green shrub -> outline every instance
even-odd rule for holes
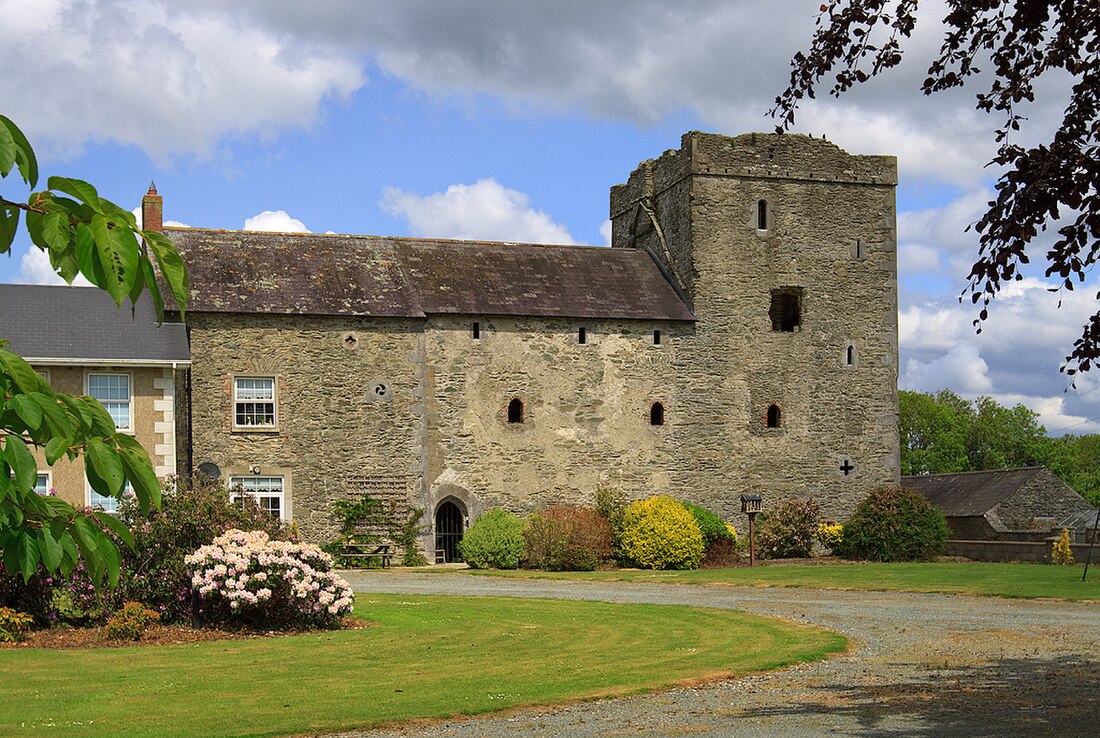
[[[480,569],[484,568],[513,569],[518,568],[523,557],[524,547],[523,533],[524,523],[519,517],[501,508],[496,508],[483,513],[466,532],[458,545],[458,550],[463,559],[471,568]]]
[[[40,566],[34,575],[26,583],[19,571],[8,574],[0,562],[0,606],[31,615],[36,624],[43,627],[53,625],[57,620],[57,612],[53,602],[54,593],[64,579],[59,575],[52,575]]]
[[[736,536],[729,525],[711,510],[696,504],[684,501],[683,505],[694,517],[703,537],[704,545],[708,547],[721,540],[727,540],[736,543]]]
[[[525,546],[525,564],[532,568],[554,571],[592,571],[612,557],[611,532],[610,525],[600,513],[591,508],[568,506],[551,506],[532,515],[523,531]]]
[[[22,640],[23,634],[34,624],[34,619],[30,614],[5,607],[0,607],[0,642],[13,642]]]
[[[607,522],[610,529],[613,554],[616,559],[623,560],[621,539],[623,526],[623,520],[628,502],[627,495],[620,489],[601,484],[597,488],[595,492],[595,507],[597,511]]]
[[[842,543],[837,553],[847,558],[885,562],[927,560],[942,553],[948,536],[948,527],[943,513],[917,492],[896,486],[887,485],[875,489],[860,503],[851,517],[844,525]]]
[[[817,502],[812,498],[789,498],[780,502],[773,508],[763,510],[757,517],[756,530],[758,555],[762,558],[803,558],[811,556],[817,532],[820,509]]]
[[[626,508],[623,519],[622,541],[623,553],[632,562],[643,568],[662,569],[697,569],[704,557],[704,540],[694,517],[679,501],[667,496],[657,496],[633,502]]]
[[[106,637],[113,640],[137,641],[148,627],[160,619],[159,613],[146,607],[138,602],[127,602],[107,621],[104,631]]]

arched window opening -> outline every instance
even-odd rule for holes
[[[777,404],[773,404],[768,407],[766,417],[766,427],[771,428],[777,428],[781,427],[782,413],[780,408]]]
[[[757,230],[766,230],[768,222],[767,202],[762,199],[757,202]]]
[[[654,402],[651,407],[650,412],[650,424],[654,426],[659,426],[664,424],[664,417],[665,413],[663,404],[660,402]]]
[[[845,360],[848,367],[854,366],[855,352],[854,346],[851,344],[849,344],[846,349]]]
[[[522,401],[517,398],[513,398],[508,405],[507,414],[509,423],[522,423],[524,420],[524,406]]]

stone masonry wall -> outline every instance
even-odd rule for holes
[[[326,542],[338,533],[330,511],[334,500],[364,493],[411,502],[421,498],[422,332],[416,321],[290,316],[191,314],[193,461],[197,465],[210,460],[219,466],[225,480],[258,467],[260,475],[282,475],[286,486],[286,505],[307,541]],[[278,427],[275,431],[235,431],[232,422],[233,375],[276,377]]]
[[[1007,530],[1051,529],[1051,518],[1055,526],[1072,514],[1095,509],[1074,490],[1048,469],[1044,469],[1006,500],[994,508],[992,516]]]
[[[449,495],[460,500],[473,518],[488,507],[503,506],[522,514],[551,503],[591,504],[598,485],[617,486],[633,496],[672,491],[671,476],[683,461],[672,458],[669,438],[685,431],[688,414],[681,413],[673,359],[684,336],[692,332],[690,323],[482,317],[436,317],[427,324],[425,350],[427,361],[427,463],[430,497],[424,504],[430,510]],[[514,397],[524,403],[523,423],[508,423],[507,406]],[[654,401],[663,403],[665,425],[650,425],[650,411]],[[480,323],[480,339],[472,338],[472,321]],[[661,345],[654,345],[653,330],[661,330]],[[585,327],[586,344],[579,343],[579,328]]]
[[[587,503],[601,483],[637,496],[662,491],[709,506],[740,525],[739,494],[761,493],[767,506],[786,496],[815,496],[830,518],[843,519],[873,486],[898,481],[896,240],[894,202],[896,167],[892,157],[852,157],[830,143],[801,136],[750,135],[732,138],[687,133],[681,148],[644,165],[612,193],[613,246],[644,248],[660,261],[693,306],[698,323],[477,316],[435,316],[423,321],[334,317],[191,314],[193,463],[214,461],[227,477],[258,467],[261,474],[282,474],[287,482],[287,504],[307,540],[324,541],[336,534],[330,510],[334,500],[366,491],[424,508],[429,526],[438,503],[451,498],[463,504],[470,520],[493,505],[523,513],[552,502]],[[277,431],[244,433],[231,427],[233,375],[275,376],[279,400]],[[800,288],[801,324],[795,332],[772,331],[771,291]],[[506,406],[514,397],[524,404],[523,423],[508,423]],[[665,408],[665,425],[650,426],[650,407],[659,400]],[[766,428],[768,407],[781,408],[781,427]],[[757,228],[757,202],[767,202],[767,227]]]
[[[680,462],[671,476],[672,487],[731,516],[741,492],[761,492],[766,504],[788,496],[817,497],[826,516],[843,520],[874,485],[898,481],[896,240],[894,202],[895,163],[891,157],[854,157],[826,142],[801,136],[746,135],[735,138],[694,133],[685,135],[681,149],[644,165],[612,193],[613,246],[653,246],[656,236],[644,234],[640,244],[631,235],[640,201],[648,194],[680,273],[690,277],[685,284],[698,320],[694,334],[682,341],[672,361],[680,408],[690,432],[676,435],[668,452]],[[772,289],[801,288],[801,326],[794,332],[773,331],[769,313]],[[766,428],[764,419],[772,403],[782,410],[781,428]],[[757,203],[767,202],[767,228],[757,228]],[[853,364],[847,364],[847,347],[853,347]]]

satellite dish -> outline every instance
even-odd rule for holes
[[[219,479],[221,475],[221,471],[217,464],[211,461],[206,461],[198,465],[197,471],[212,481],[215,481]]]

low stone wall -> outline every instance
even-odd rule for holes
[[[946,546],[946,555],[964,557],[977,561],[998,562],[1021,562],[1049,563],[1052,546],[1054,539],[1043,541],[991,541],[969,540],[948,540]],[[1076,562],[1083,563],[1087,557],[1090,544],[1072,544],[1071,549]],[[1100,565],[1100,544],[1096,544],[1092,559],[1094,564]]]

